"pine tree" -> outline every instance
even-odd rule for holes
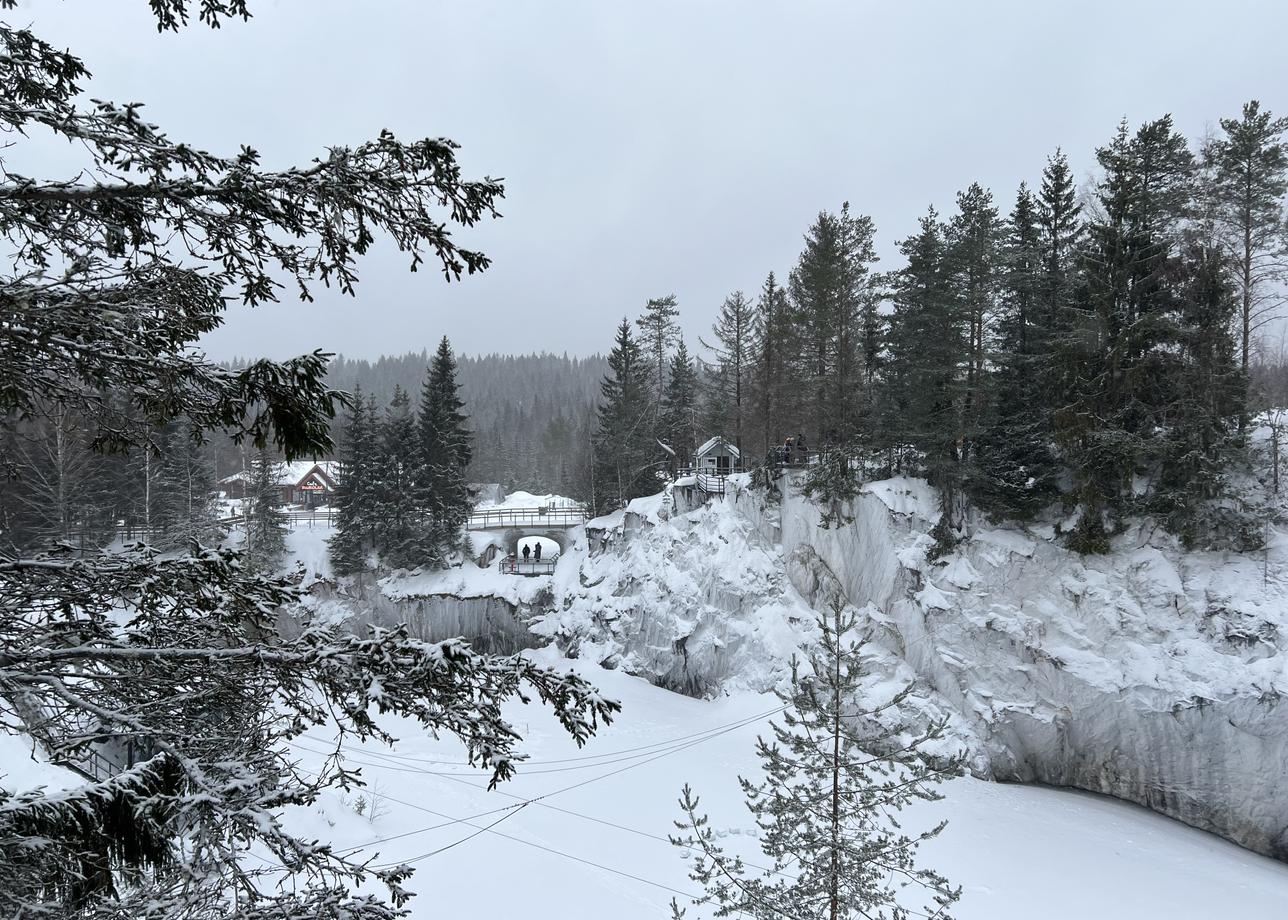
[[[165,434],[157,484],[156,523],[162,530],[159,545],[171,547],[182,546],[195,542],[204,545],[218,543],[222,536],[215,506],[215,477],[208,444],[186,423],[170,425]]]
[[[929,482],[940,490],[942,512],[936,534],[942,548],[952,542],[964,474],[960,450],[963,442],[962,415],[966,369],[970,360],[969,335],[970,319],[952,288],[947,262],[946,229],[933,208],[920,220],[920,231],[899,245],[908,264],[894,276],[894,311],[891,321],[891,414],[887,421],[892,441],[898,451],[911,447]]]
[[[873,267],[879,260],[875,243],[875,225],[869,216],[851,214],[849,202],[844,202],[839,217],[845,263],[841,301],[837,304],[835,359],[830,401],[833,425],[819,431],[819,443],[848,444],[871,423],[876,399],[874,381],[880,348],[878,306],[885,293],[880,288],[881,276],[874,274]]]
[[[243,548],[245,565],[253,571],[274,572],[281,562],[286,550],[286,540],[289,527],[287,516],[281,507],[281,463],[265,448],[261,448],[252,462],[245,500],[245,542]]]
[[[910,686],[878,705],[861,704],[864,655],[861,641],[856,641],[857,618],[838,601],[828,616],[820,616],[821,647],[804,674],[793,661],[791,687],[778,695],[785,707],[781,723],[772,722],[773,740],[758,739],[756,749],[765,778],[760,782],[739,778],[746,801],[760,831],[760,848],[771,864],[752,876],[743,860],[725,855],[696,796],[686,784],[680,802],[683,816],[672,844],[697,853],[689,875],[705,889],[706,896],[694,904],[711,904],[714,916],[744,916],[764,920],[807,917],[834,920],[881,917],[902,920],[918,914],[902,895],[911,884],[923,889],[933,904],[923,915],[948,920],[947,908],[961,896],[938,872],[915,865],[918,845],[941,834],[946,821],[914,835],[903,831],[894,815],[913,802],[941,800],[934,786],[962,769],[958,760],[936,764],[925,749],[944,735],[945,722],[918,729],[898,720],[899,708],[913,690]],[[673,900],[673,918],[685,914]]]
[[[753,427],[759,434],[762,455],[768,455],[771,448],[782,444],[786,436],[785,425],[795,415],[794,374],[798,361],[795,323],[787,293],[771,272],[764,283],[756,303],[753,325],[751,400],[753,407]]]
[[[816,444],[823,440],[846,443],[861,427],[868,399],[863,390],[863,351],[868,345],[866,331],[874,317],[871,266],[875,261],[874,228],[870,218],[850,215],[848,203],[844,204],[840,216],[822,211],[806,236],[806,245],[790,277],[789,289],[800,332],[801,356],[797,382],[807,390],[808,423],[795,426],[799,429],[808,428]]]
[[[1059,347],[1063,354],[1059,361],[1073,390],[1056,416],[1057,435],[1074,476],[1081,514],[1070,544],[1083,551],[1106,551],[1107,529],[1131,506],[1138,476],[1157,469],[1165,445],[1158,435],[1165,427],[1181,386],[1184,370],[1178,362],[1181,321],[1172,268],[1187,212],[1195,190],[1193,157],[1184,138],[1175,131],[1168,116],[1143,125],[1133,136],[1123,122],[1112,142],[1096,151],[1103,174],[1098,188],[1099,216],[1090,224],[1084,264],[1085,297]]]
[[[1056,427],[1054,413],[1076,401],[1076,394],[1087,384],[1083,374],[1089,370],[1084,354],[1095,329],[1086,308],[1085,285],[1080,275],[1079,245],[1086,235],[1073,174],[1064,152],[1058,148],[1047,160],[1036,201],[1040,273],[1036,295],[1034,333],[1039,337],[1034,349],[1045,356],[1038,398],[1053,414],[1048,421],[1053,439]]]
[[[415,720],[423,732],[452,734],[495,784],[513,775],[520,739],[501,713],[516,698],[540,700],[580,746],[619,708],[580,679],[515,658],[481,655],[459,639],[427,644],[399,626],[362,635],[309,618],[302,630],[278,630],[276,616],[299,613],[304,594],[285,577],[248,573],[233,549],[207,547],[192,553],[130,548],[70,558],[16,556],[0,562],[0,686],[7,690],[0,730],[52,758],[82,765],[94,776],[53,791],[6,783],[0,794],[0,917],[332,917],[385,920],[397,915],[411,893],[408,866],[371,866],[291,833],[280,819],[283,808],[311,809],[348,771],[305,773],[286,751],[289,740],[324,722],[345,738],[393,741],[372,713]],[[168,424],[190,445],[217,430],[254,447],[275,444],[288,458],[327,455],[337,396],[324,379],[328,355],[320,351],[283,362],[260,360],[229,368],[208,363],[197,345],[235,303],[264,304],[286,287],[304,295],[320,282],[353,292],[360,257],[383,235],[417,265],[457,278],[488,267],[485,254],[458,246],[451,232],[494,215],[501,184],[465,179],[450,139],[399,140],[391,133],[327,148],[301,168],[267,170],[248,144],[225,157],[172,138],[130,106],[84,97],[89,71],[78,57],[0,20],[0,123],[9,141],[0,154],[0,229],[10,253],[0,284],[0,447],[37,406],[60,402],[76,408],[84,438],[97,448],[141,450]],[[149,5],[163,31],[248,17],[254,3],[153,0]],[[41,176],[48,163],[20,147],[36,131],[75,142],[82,163],[74,178]],[[36,169],[16,176],[10,154]],[[7,705],[21,686],[22,706]]]
[[[733,427],[731,403],[727,395],[731,389],[729,381],[729,369],[725,364],[713,363],[697,358],[694,363],[698,374],[698,421],[699,441],[716,434],[722,434],[731,431]]]
[[[368,556],[373,547],[373,530],[374,509],[373,482],[376,476],[375,410],[374,399],[368,405],[360,385],[355,387],[341,445],[340,466],[332,503],[335,510],[335,533],[329,542],[329,553],[333,571],[340,575],[354,574],[367,568]]]
[[[1149,510],[1159,515],[1166,527],[1190,547],[1212,544],[1246,550],[1262,546],[1262,529],[1259,523],[1221,499],[1226,495],[1227,469],[1244,461],[1245,439],[1240,428],[1246,415],[1247,382],[1241,367],[1234,320],[1241,312],[1237,274],[1228,271],[1229,260],[1224,257],[1213,238],[1205,246],[1201,240],[1189,244],[1178,269],[1181,276],[1177,292],[1182,301],[1179,343],[1182,353],[1175,384],[1175,402],[1168,408],[1159,471],[1149,500]]]
[[[624,318],[618,328],[614,346],[608,357],[610,372],[601,383],[601,401],[593,450],[593,477],[594,505],[600,513],[622,508],[630,499],[657,492],[657,473],[664,464],[648,423],[651,403],[651,371],[640,345],[632,335],[629,321]]]
[[[1026,185],[1021,184],[1009,221],[1008,236],[1002,256],[1002,295],[1000,300],[999,337],[987,421],[977,443],[976,471],[971,492],[981,507],[997,518],[1028,518],[1055,499],[1058,465],[1052,449],[1050,407],[1043,398],[1051,347],[1049,319],[1042,307],[1043,285],[1042,253],[1036,201]]]
[[[413,568],[424,565],[439,566],[443,561],[439,546],[432,538],[430,517],[418,485],[420,473],[420,439],[407,392],[395,385],[394,393],[378,431],[377,473],[373,479],[374,543],[381,562],[392,568]]]
[[[454,552],[460,544],[463,528],[471,510],[472,502],[467,486],[466,475],[472,456],[472,436],[468,428],[456,376],[456,365],[449,341],[445,336],[438,347],[423,385],[418,423],[419,442],[417,492],[432,521],[431,539],[437,546],[435,555],[442,557]],[[529,461],[529,469],[536,465]]]
[[[1036,203],[1037,207],[1036,222],[1039,233],[1043,284],[1042,293],[1049,311],[1067,305],[1071,284],[1070,276],[1075,269],[1076,247],[1082,233],[1081,206],[1077,201],[1076,184],[1066,155],[1059,148],[1048,159]]]
[[[719,374],[711,379],[715,386],[709,393],[723,408],[722,414],[728,421],[729,431],[716,429],[712,434],[729,434],[741,456],[743,448],[743,433],[753,355],[753,309],[742,291],[736,291],[723,301],[712,329],[713,343],[702,342],[703,346],[713,353]]]
[[[665,389],[668,353],[679,335],[678,318],[679,312],[675,294],[664,297],[650,299],[647,303],[644,314],[636,320],[640,333],[640,346],[651,358],[653,368],[652,385],[654,398],[660,400]]]
[[[1288,129],[1288,118],[1276,118],[1268,111],[1262,111],[1258,101],[1253,100],[1243,105],[1240,119],[1221,118],[1222,135],[1213,140],[1204,152],[1215,194],[1223,247],[1236,266],[1235,277],[1240,301],[1237,322],[1242,373],[1248,375],[1250,354],[1257,332],[1277,317],[1284,302],[1281,283],[1288,275],[1288,230],[1284,217],[1284,196],[1288,189],[1288,145],[1282,140]]]
[[[683,338],[681,338],[671,359],[667,385],[662,404],[662,438],[675,453],[678,464],[686,464],[691,462],[698,443],[698,378]]]
[[[975,182],[957,196],[957,212],[950,221],[947,230],[946,268],[967,320],[967,351],[962,412],[963,453],[968,457],[973,453],[973,443],[979,431],[981,417],[986,410],[988,397],[987,360],[1000,285],[1000,246],[1004,232],[991,193]]]

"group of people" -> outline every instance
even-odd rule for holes
[[[786,437],[784,443],[778,450],[778,461],[783,465],[804,464],[808,456],[808,450],[804,435],[799,433],[794,437],[790,436]]]
[[[808,460],[810,453],[804,434],[798,433],[795,437],[789,436],[785,438],[783,445],[772,449],[778,463],[785,465],[804,465]],[[841,448],[843,444],[840,434],[836,428],[830,428],[822,433],[822,451],[827,452]]]
[[[535,544],[535,551],[533,546],[525,543],[522,549],[522,554],[524,562],[533,561],[540,562],[542,557],[542,546],[539,542]]]

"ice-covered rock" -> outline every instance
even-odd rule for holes
[[[552,608],[534,624],[534,631],[557,642],[568,653],[646,677],[660,685],[692,694],[708,694],[729,683],[764,690],[777,681],[815,615],[788,580],[779,546],[760,532],[761,502],[749,493],[705,504],[679,489],[633,502],[622,511],[586,523],[586,551],[573,578],[571,568],[556,573]],[[568,561],[582,548],[576,544]]]
[[[1117,539],[1111,555],[1079,558],[1039,532],[983,527],[936,565],[925,562],[924,545],[933,518],[910,490],[879,483],[869,487],[846,509],[848,522],[823,530],[816,507],[789,487],[782,503],[783,545],[794,555],[807,546],[834,572],[851,604],[874,606],[903,642],[903,660],[965,719],[981,745],[974,762],[995,779],[1072,786],[1131,800],[1278,858],[1288,858],[1288,709],[1280,699],[1288,687],[1288,659],[1282,639],[1288,598],[1284,535],[1273,531],[1268,556],[1185,552],[1157,532],[1130,532]]]

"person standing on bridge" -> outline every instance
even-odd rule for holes
[[[534,554],[534,559],[537,563],[541,561],[542,553],[542,546],[539,542],[535,545]]]
[[[529,561],[532,552],[531,548],[528,544],[524,544],[522,549],[522,553],[525,563]]]

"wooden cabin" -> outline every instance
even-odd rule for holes
[[[280,491],[282,504],[315,507],[329,504],[331,496],[335,490],[338,471],[336,462],[311,460],[277,464],[276,483]],[[253,476],[253,470],[244,470],[220,480],[220,488],[231,498],[245,498],[246,489]]]
[[[741,457],[738,448],[721,436],[715,436],[700,446],[695,453],[693,461],[694,472],[723,475],[741,470]]]

